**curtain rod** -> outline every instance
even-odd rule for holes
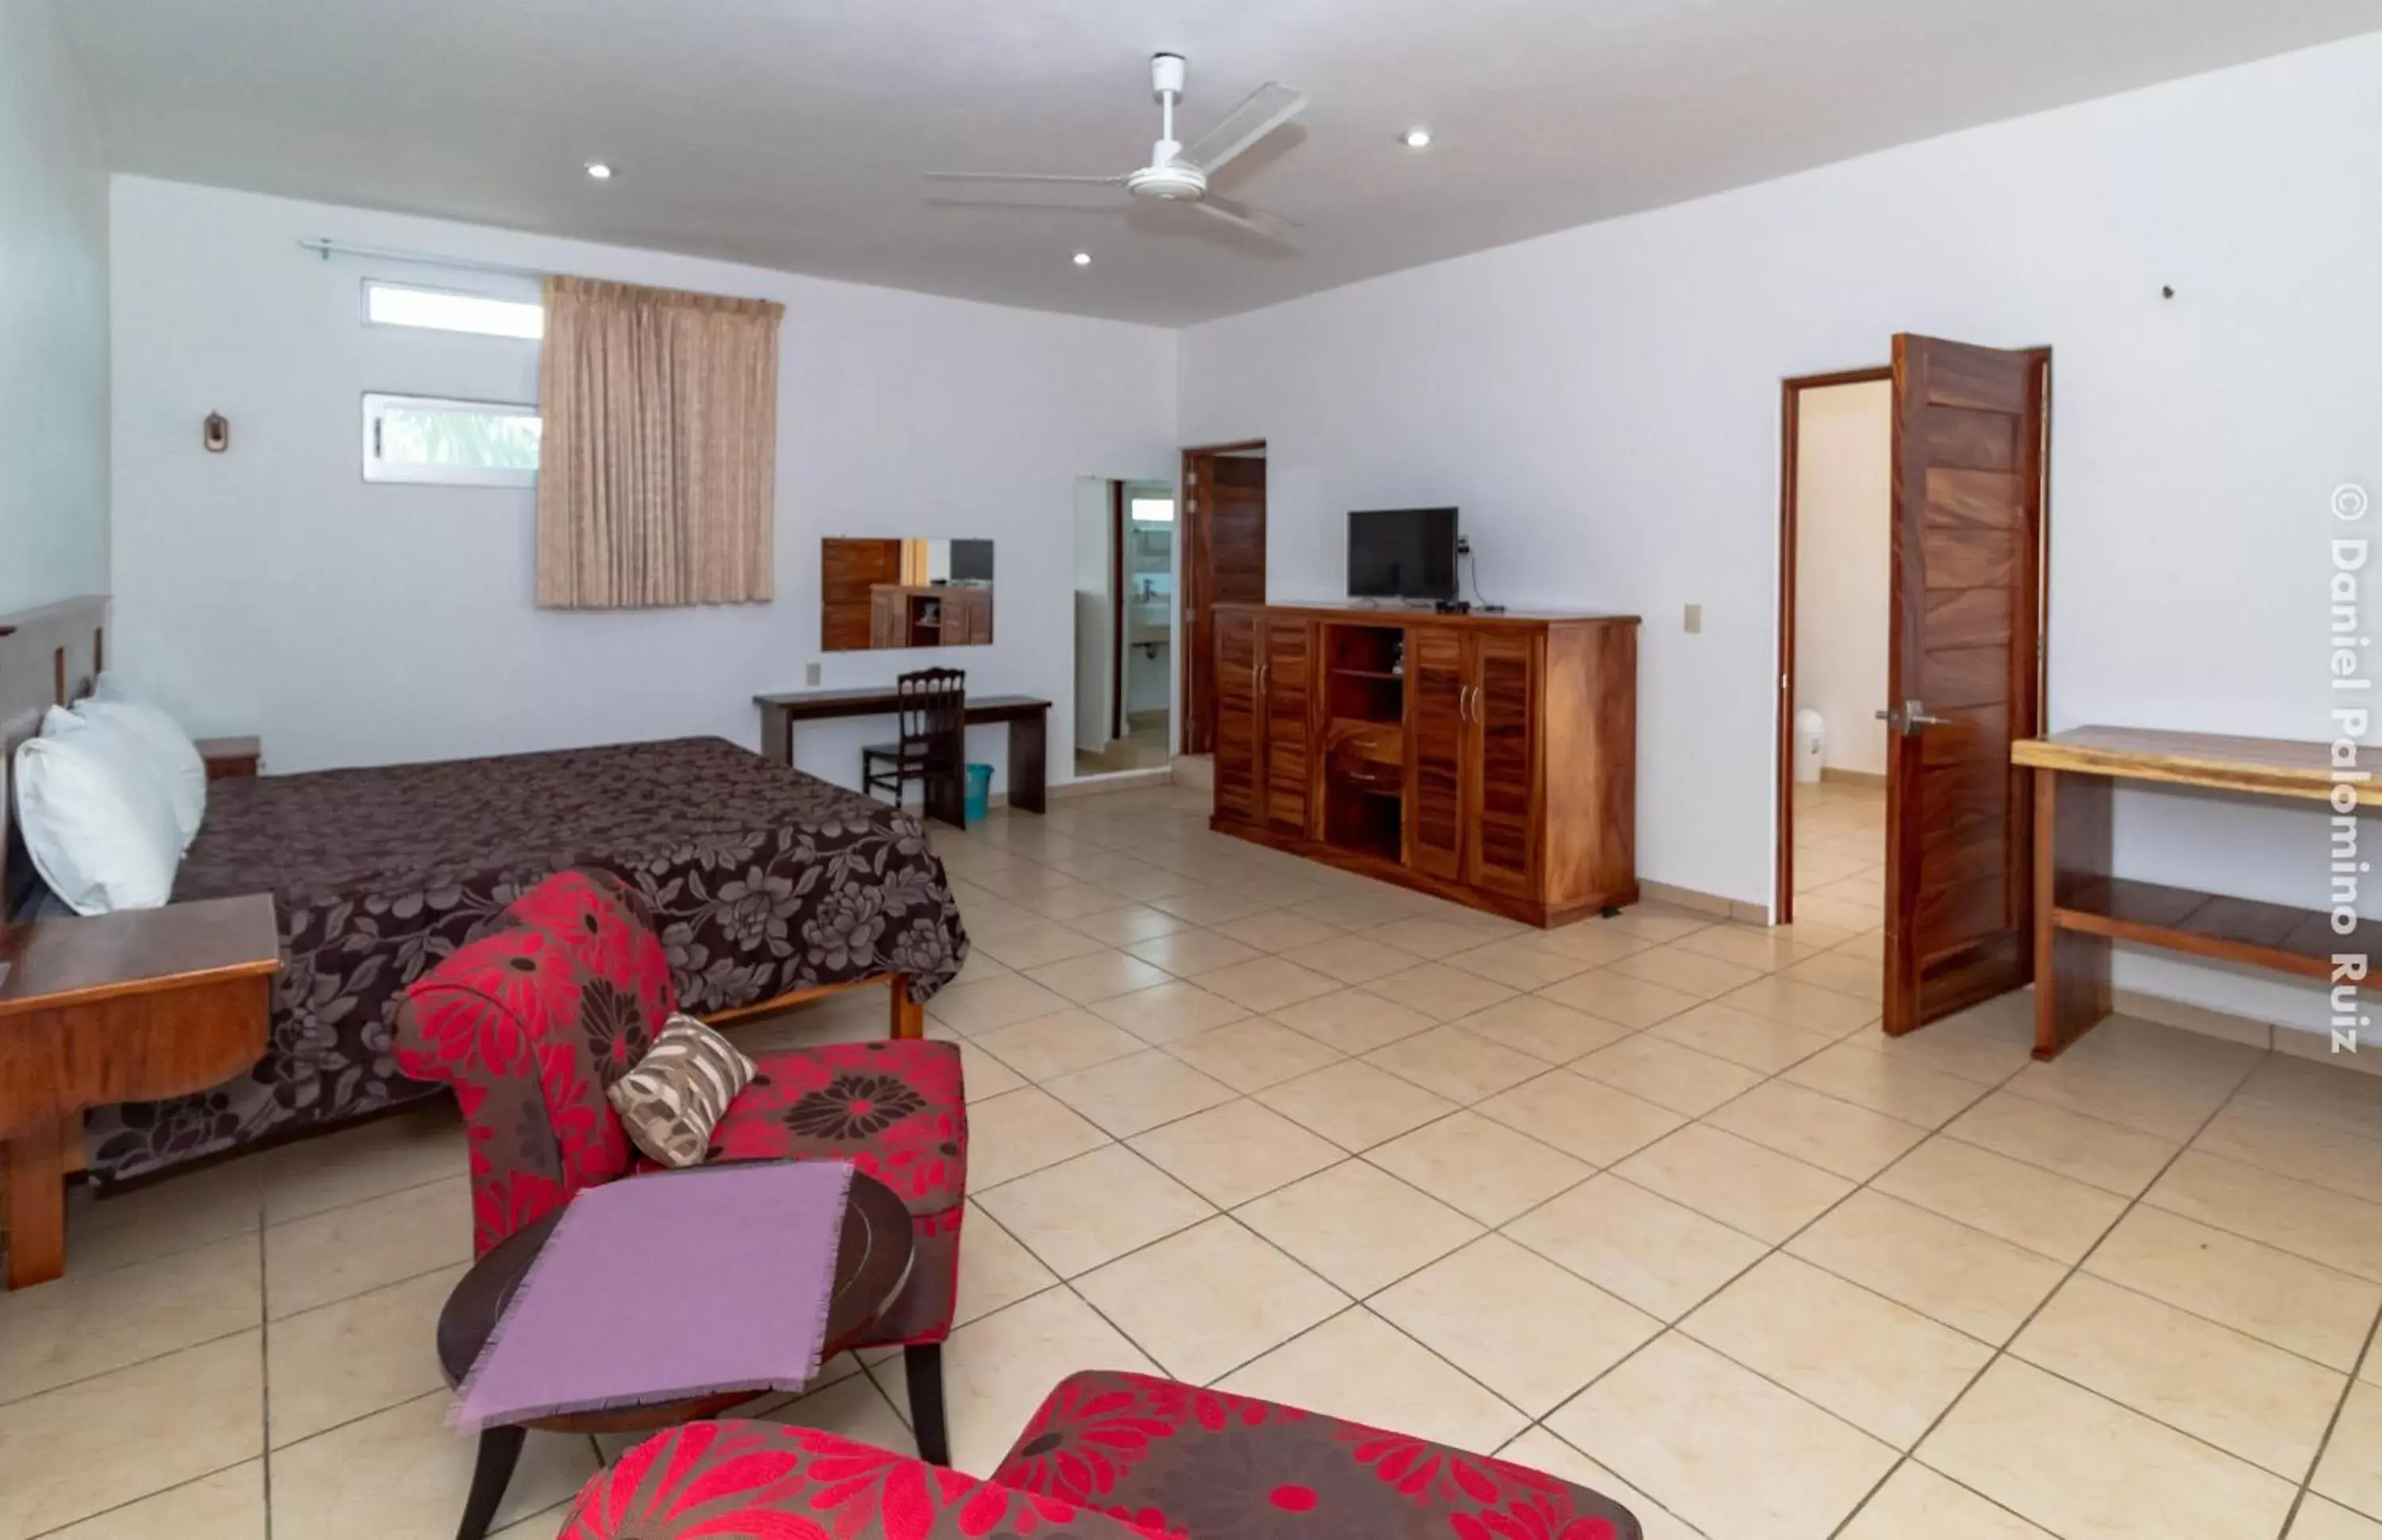
[[[411,264],[526,278],[543,278],[548,275],[548,270],[465,259],[443,257],[435,254],[394,249],[351,245],[324,238],[301,238],[296,243],[327,261],[336,256],[405,263]]]
[[[300,238],[296,244],[327,261],[336,256],[399,263],[443,269],[541,280],[553,275],[552,270],[468,259],[446,257],[422,251],[348,244],[326,238]],[[693,291],[712,298],[738,299],[752,299],[758,302],[780,302],[706,290]]]

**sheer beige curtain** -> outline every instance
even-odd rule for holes
[[[771,598],[780,305],[556,275],[544,281],[546,324],[540,373],[543,432],[537,495],[537,602],[542,607],[605,608],[767,601]]]

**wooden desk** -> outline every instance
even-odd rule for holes
[[[73,918],[0,927],[0,1140],[7,1164],[0,1213],[9,1239],[8,1285],[13,1288],[55,1278],[64,1270],[63,1179],[66,1151],[80,1137],[81,1111],[91,1106],[184,1094],[217,1084],[255,1063],[266,1047],[271,975],[278,970],[278,937],[272,898],[257,894],[91,918]]]
[[[1048,701],[1017,695],[968,696],[964,718],[967,725],[1006,724],[1009,737],[1008,793],[1010,806],[1038,814],[1046,811]],[[767,757],[792,766],[794,722],[896,715],[898,695],[890,687],[756,695],[754,700],[761,714],[762,752]]]
[[[2048,1060],[2110,1012],[2110,943],[2123,941],[2328,982],[2335,952],[2382,955],[2382,923],[2363,921],[2350,935],[2335,935],[2325,912],[2117,876],[2111,867],[2111,788],[2119,779],[2306,801],[2317,815],[2335,785],[2327,744],[2095,726],[2013,743],[2011,762],[2034,770],[2036,1057]],[[2350,784],[2361,807],[2382,806],[2382,750],[2360,749],[2357,768],[2377,778]]]

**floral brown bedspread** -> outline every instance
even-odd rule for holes
[[[178,874],[177,900],[270,890],[276,897],[283,949],[267,1053],[246,1075],[199,1094],[96,1110],[86,1127],[93,1179],[115,1182],[309,1127],[326,1127],[442,1091],[399,1075],[390,1054],[390,1029],[402,989],[486,924],[516,894],[565,866],[614,872],[644,895],[660,925],[682,1009],[708,1015],[815,985],[901,972],[922,1001],[958,972],[969,946],[940,863],[912,814],[773,763],[721,739],[689,739],[219,782],[211,786],[205,822]]]

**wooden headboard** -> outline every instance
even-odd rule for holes
[[[5,880],[0,880],[0,918],[14,917],[30,884],[31,871],[14,830],[14,788],[9,780],[17,746],[38,731],[43,715],[50,706],[67,704],[89,692],[105,662],[106,596],[87,596],[0,617],[0,851],[5,851]]]

